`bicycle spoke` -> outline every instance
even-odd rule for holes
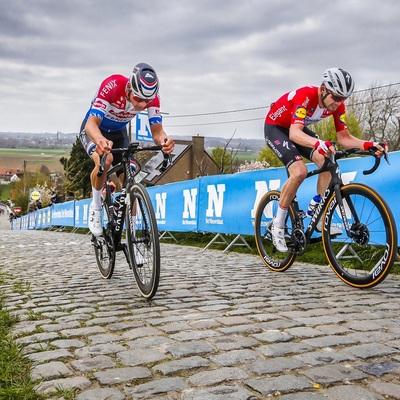
[[[346,232],[339,206],[334,197],[330,202],[334,205],[325,219],[326,226],[332,225],[342,230],[342,235],[331,237],[329,228],[323,231],[323,242],[328,259],[332,267],[340,278],[349,285],[357,287],[371,287],[382,281],[390,271],[395,260],[397,245],[397,234],[393,222],[391,213],[386,204],[380,196],[369,187],[359,184],[352,184],[342,187],[345,213],[349,226],[349,234]]]

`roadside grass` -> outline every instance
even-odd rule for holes
[[[34,391],[34,384],[31,379],[30,372],[32,364],[28,357],[23,354],[23,347],[15,342],[11,336],[11,332],[14,325],[18,322],[18,318],[11,315],[5,307],[4,294],[0,290],[0,399],[5,400],[42,400],[46,398]],[[0,274],[0,285],[4,284],[6,277]]]

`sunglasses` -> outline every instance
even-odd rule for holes
[[[331,96],[334,101],[337,102],[342,102],[346,100],[347,98],[348,97],[340,96],[334,94],[330,91],[327,92],[331,95]]]
[[[140,103],[143,102],[147,104],[153,100],[154,99],[143,99],[135,95],[133,95],[132,91],[131,94],[132,92],[132,97],[135,101]]]

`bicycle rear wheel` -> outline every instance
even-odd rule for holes
[[[258,205],[255,217],[255,240],[259,254],[265,265],[270,269],[274,271],[281,272],[287,270],[293,263],[296,257],[295,253],[289,249],[288,253],[283,253],[278,251],[273,244],[270,229],[270,225],[274,216],[275,216],[279,205],[280,193],[279,191],[270,191],[263,196]],[[286,223],[286,229],[288,238],[289,240],[292,231],[294,216],[292,207],[289,207]]]
[[[348,184],[341,188],[346,216],[350,226],[351,238],[347,233],[344,226],[336,196],[332,196],[328,201],[323,221],[323,246],[330,265],[340,279],[348,285],[359,288],[370,288],[383,281],[389,273],[395,261],[397,253],[397,231],[393,214],[384,199],[373,189],[363,184]],[[330,233],[331,226],[341,229],[343,233],[333,238]]]
[[[126,214],[126,236],[130,265],[133,271],[138,288],[144,298],[151,299],[156,293],[158,287],[160,276],[160,245],[157,224],[152,204],[149,196],[145,188],[141,184],[137,183],[131,187],[129,194],[129,199]]]

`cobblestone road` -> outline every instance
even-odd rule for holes
[[[248,399],[315,400],[361,400],[400,399],[400,278],[392,275],[376,288],[362,291],[351,288],[339,281],[330,268],[297,264],[285,273],[274,273],[263,267],[256,256],[162,244],[162,277],[156,297],[150,302],[141,298],[122,254],[118,255],[116,270],[111,280],[103,280],[98,273],[89,236],[51,232],[2,230],[0,246],[0,271],[9,275],[4,286],[8,308],[19,315],[21,321],[15,328],[16,339],[24,345],[34,364],[32,373],[39,390],[54,398],[55,388],[76,389],[77,400],[122,399],[243,400]]]

